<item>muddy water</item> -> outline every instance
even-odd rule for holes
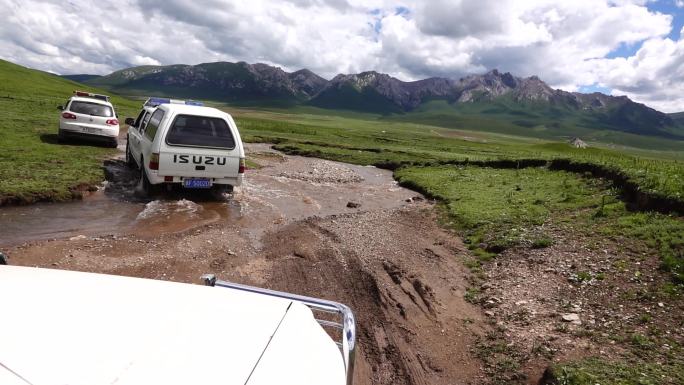
[[[163,232],[176,232],[239,215],[239,208],[229,202],[206,202],[196,203],[188,199],[176,200],[155,200],[147,203],[119,201],[113,199],[102,192],[98,192],[82,201],[56,204],[39,204],[28,206],[1,208],[0,216],[0,247],[17,245],[29,241],[64,238],[81,235],[92,236],[107,234],[117,235],[135,233],[143,237],[157,235]]]
[[[119,160],[105,161],[106,180],[102,189],[82,201],[57,204],[41,204],[19,207],[0,208],[0,247],[14,246],[24,242],[57,238],[67,238],[80,235],[91,236],[111,234],[135,234],[141,237],[151,237],[163,233],[183,231],[211,223],[235,224],[245,230],[245,234],[256,241],[272,226],[307,217],[340,214],[362,210],[387,208],[399,206],[416,194],[397,186],[389,172],[371,167],[356,166],[308,158],[284,156],[272,152],[265,145],[252,145],[248,150],[263,168],[249,171],[242,186],[232,194],[218,199],[198,193],[178,192],[165,194],[153,201],[139,201],[134,194],[136,175]],[[347,207],[348,202],[359,203],[360,208]]]
[[[64,203],[44,203],[26,206],[0,208],[0,247],[14,246],[24,242],[72,237],[80,235],[91,236],[110,234],[117,235],[133,233],[141,237],[149,237],[163,233],[184,231],[207,223],[240,217],[239,205],[230,200],[228,196],[222,199],[208,197],[203,194],[165,194],[154,200],[141,200],[134,195],[136,172],[127,168],[122,160],[106,160],[104,166],[107,179],[100,190],[80,201]]]
[[[32,240],[36,240],[65,237],[78,234],[91,235],[106,232],[117,233],[116,229],[133,222],[140,210],[140,205],[118,202],[113,205],[112,201],[101,193],[97,193],[93,196],[81,202],[58,204],[36,204],[31,206],[9,207],[0,209],[0,245],[5,246]],[[117,206],[115,211],[112,206]]]

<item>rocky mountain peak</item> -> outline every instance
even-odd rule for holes
[[[307,69],[303,69],[289,74],[288,76],[291,82],[304,94],[309,98],[313,97],[321,91],[328,83],[328,81]]]
[[[530,100],[537,101],[541,100],[546,101],[550,101],[556,95],[556,91],[535,76],[532,76],[521,80],[516,88],[515,99],[519,101]]]
[[[460,90],[460,94],[457,100],[460,102],[469,102],[483,100],[489,100],[509,93],[518,87],[522,79],[517,78],[507,72],[502,74],[496,68],[482,75],[471,75],[459,80],[456,88]]]

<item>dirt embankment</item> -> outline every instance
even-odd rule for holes
[[[480,361],[470,349],[486,329],[480,309],[464,300],[468,272],[462,267],[461,258],[466,252],[458,237],[438,226],[432,205],[394,183],[389,172],[373,168],[350,166],[320,160],[289,157],[270,152],[266,146],[253,146],[250,151],[264,168],[251,170],[245,185],[232,199],[239,209],[179,232],[167,232],[154,215],[174,221],[174,208],[181,207],[185,216],[205,210],[204,204],[179,203],[160,200],[141,205],[141,213],[128,231],[92,236],[74,236],[53,240],[29,242],[6,249],[12,264],[98,272],[197,283],[201,273],[214,273],[221,279],[336,300],[350,305],[357,316],[359,345],[355,371],[356,384],[476,384],[486,382]]]

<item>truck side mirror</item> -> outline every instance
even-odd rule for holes
[[[125,124],[130,125],[128,126],[133,126],[135,122],[135,120],[134,119],[129,117],[125,119]]]

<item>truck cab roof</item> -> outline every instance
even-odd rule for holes
[[[230,114],[215,108],[211,107],[191,105],[181,104],[161,104],[156,108],[169,112],[177,114],[183,114],[203,116],[212,117],[223,118],[227,115],[230,116]]]

